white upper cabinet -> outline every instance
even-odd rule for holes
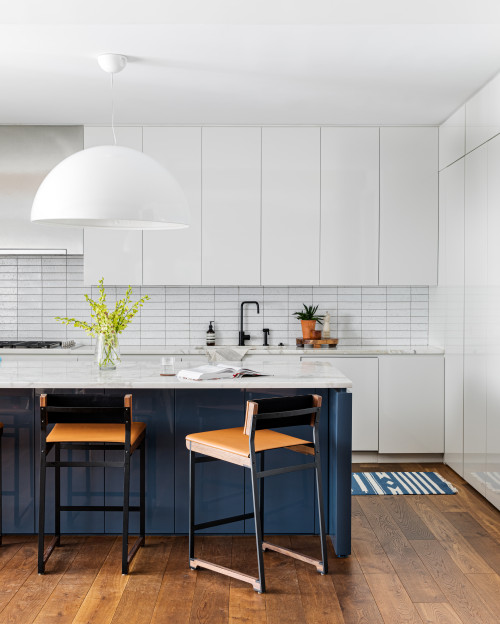
[[[202,182],[203,186],[202,209],[202,282],[208,285],[258,285],[260,281],[261,184],[261,129],[248,127],[214,127],[202,129]]]
[[[401,128],[397,127],[380,128],[380,247],[379,284],[384,285],[435,285],[437,281],[438,232],[438,128],[422,127]]]
[[[142,284],[142,230],[113,230],[105,228],[86,228],[84,234],[84,284],[89,285],[95,284],[104,276],[104,283],[112,285]],[[84,127],[84,147],[88,148],[103,145],[113,144],[113,135],[110,127]],[[117,145],[142,151],[142,127],[121,127],[116,129]]]
[[[466,104],[466,151],[467,153],[474,149],[500,132],[500,74],[473,96]]]
[[[169,170],[181,186],[187,198],[191,215],[191,223],[188,228],[177,230],[144,230],[143,235],[143,283],[150,285],[201,285],[201,128],[191,127],[143,127],[143,151]]]
[[[439,169],[441,170],[460,158],[465,155],[465,105],[463,105],[439,127]]]
[[[320,207],[320,129],[300,127],[288,128],[269,127],[262,130],[262,285],[319,285]]]
[[[83,250],[83,228],[47,225],[31,222],[31,210],[34,198],[41,183],[51,170],[67,157],[83,149],[83,134],[81,126],[0,126],[0,253],[13,249],[58,250],[65,250],[70,254],[81,254]]]
[[[379,128],[339,127],[321,129],[321,233],[320,284],[325,285],[351,285],[355,284],[378,285],[379,221]]]

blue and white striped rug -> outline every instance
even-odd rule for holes
[[[362,473],[352,473],[351,491],[353,495],[404,495],[427,494],[455,494],[459,491],[452,484],[444,479],[437,472],[364,472]]]

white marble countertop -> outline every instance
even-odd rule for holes
[[[334,349],[305,349],[292,346],[272,346],[268,347],[248,345],[246,355],[258,356],[273,355],[292,355],[304,357],[331,357],[347,355],[441,355],[445,352],[443,348],[434,346],[406,347],[383,346],[371,347],[338,347]],[[144,347],[122,346],[120,350],[123,355],[152,355],[197,355],[204,356],[207,351],[226,348],[243,349],[243,347],[219,346],[221,347],[187,346],[152,346]],[[73,348],[57,349],[0,349],[0,358],[14,355],[47,356],[86,356],[94,354],[94,347],[88,346],[82,346]]]
[[[11,360],[5,359],[0,362],[0,388],[94,388],[195,389],[220,388],[351,388],[352,382],[328,362],[278,362],[252,361],[251,369],[270,375],[265,377],[250,377],[239,379],[229,379],[201,381],[179,381],[176,376],[166,377],[160,375],[160,364],[157,358],[146,360],[121,362],[115,371],[100,371],[93,361],[81,361],[38,356],[21,360]],[[206,363],[205,359],[194,358],[188,363],[189,367]],[[186,368],[186,362],[181,362],[175,369]],[[240,366],[241,362],[234,362],[234,366]]]

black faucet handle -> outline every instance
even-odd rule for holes
[[[268,335],[270,334],[270,330],[269,328],[265,328],[263,329],[264,337],[264,341],[263,346],[269,346],[268,343]]]

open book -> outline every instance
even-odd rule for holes
[[[205,380],[229,378],[234,378],[260,376],[265,376],[265,374],[250,369],[230,366],[222,364],[207,364],[195,368],[180,370],[177,376],[179,379],[196,380]]]

